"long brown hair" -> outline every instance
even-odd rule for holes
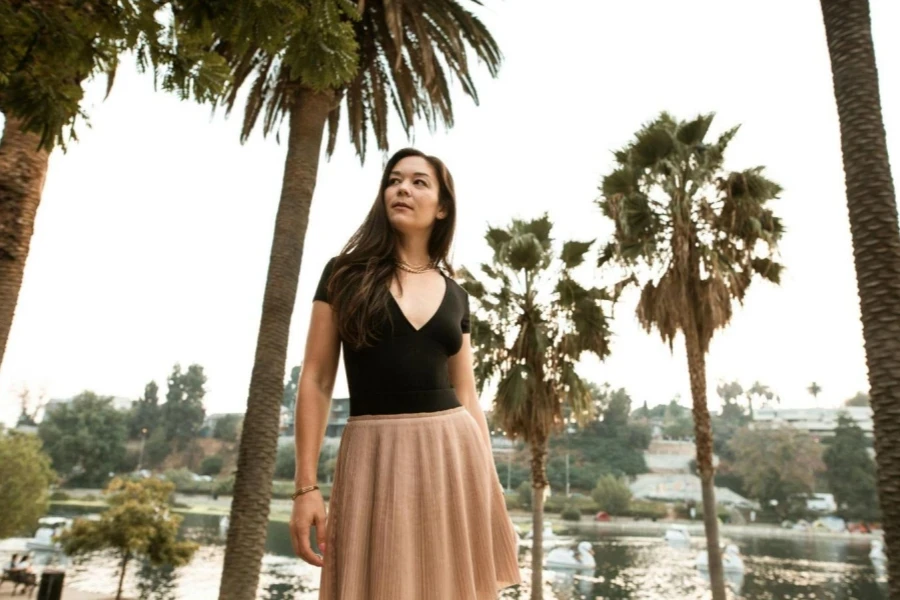
[[[406,148],[395,153],[388,161],[384,170],[377,196],[364,222],[352,236],[336,259],[333,272],[328,283],[328,295],[336,316],[338,330],[342,339],[356,349],[372,345],[378,340],[377,331],[390,317],[389,307],[391,279],[396,276],[395,255],[397,235],[389,220],[385,206],[384,195],[394,168],[402,159],[413,156],[425,159],[434,169],[439,185],[439,205],[447,215],[435,222],[428,243],[429,257],[437,267],[452,277],[454,272],[449,262],[448,255],[455,231],[456,217],[456,203],[453,179],[445,164],[439,159],[412,148]]]

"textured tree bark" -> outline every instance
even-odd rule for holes
[[[890,598],[900,599],[900,227],[883,122],[868,0],[821,0],[839,119],[848,208],[860,302],[865,350],[869,375],[871,405],[874,411],[874,429],[879,493],[887,549]]]
[[[224,563],[219,594],[220,600],[253,600],[256,596],[267,530],[278,436],[288,337],[295,301],[304,243],[322,146],[322,139],[327,117],[333,103],[333,94],[302,90],[296,95],[289,117],[290,129],[282,190],[276,219],[254,364],[240,446]]]
[[[547,441],[532,444],[532,458],[533,518],[532,529],[533,533],[532,544],[532,563],[531,600],[543,600],[543,580],[542,576],[543,564],[543,546],[544,491],[547,485],[546,471]]]
[[[0,140],[0,368],[2,363],[15,312],[33,232],[36,214],[40,201],[48,167],[49,151],[39,148],[40,135],[22,130],[23,122],[15,117],[7,115],[3,136]]]
[[[696,328],[686,327],[685,336],[694,416],[697,466],[701,481],[704,525],[707,542],[708,564],[713,600],[725,600],[726,596],[722,560],[720,548],[714,482],[713,453],[713,443],[710,417],[707,405],[705,359]]]

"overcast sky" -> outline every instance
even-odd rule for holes
[[[558,239],[606,239],[611,230],[594,205],[599,179],[611,169],[611,152],[626,143],[641,125],[665,109],[684,119],[715,110],[714,134],[738,123],[743,127],[728,151],[726,166],[737,170],[761,164],[786,191],[774,207],[787,226],[781,254],[787,269],[780,287],[757,281],[728,329],[715,336],[707,364],[712,406],[717,381],[737,379],[747,388],[756,379],[772,387],[788,406],[814,406],[806,387],[814,380],[823,388],[817,405],[835,406],[867,386],[833,90],[819,3],[813,0],[556,1],[489,0],[484,16],[506,56],[498,80],[477,69],[480,106],[457,94],[455,129],[432,134],[421,127],[413,144],[446,160],[457,182],[459,219],[454,264],[474,266],[490,257],[483,236],[488,224],[503,225],[512,217],[532,218],[548,210]],[[79,142],[52,156],[15,319],[0,374],[0,419],[10,423],[17,417],[16,394],[24,385],[51,398],[66,398],[88,389],[101,394],[137,398],[152,378],[162,386],[174,363],[203,365],[208,377],[207,412],[242,411],[246,402],[285,148],[257,132],[245,145],[238,144],[241,114],[210,116],[210,109],[154,90],[151,78],[125,64],[106,102],[103,81],[88,84],[85,105],[92,127],[79,126]],[[288,366],[301,362],[314,288],[326,260],[337,253],[368,210],[376,191],[383,157],[372,152],[362,168],[343,134],[335,157],[321,164],[308,232],[288,354]],[[580,373],[591,380],[625,387],[636,402],[664,403],[678,394],[685,405],[690,398],[683,345],[676,343],[674,352],[635,323],[633,294],[616,311],[612,356],[603,364],[585,360]],[[870,0],[889,148],[900,157],[900,41],[893,30],[900,17],[897,0]],[[395,127],[392,150],[407,145]],[[346,394],[342,372],[334,394]]]

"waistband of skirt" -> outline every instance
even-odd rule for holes
[[[348,422],[372,419],[376,420],[434,416],[455,411],[463,408],[453,388],[446,389],[406,391],[402,392],[371,392],[352,395],[350,401],[350,414]]]

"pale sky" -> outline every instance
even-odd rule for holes
[[[550,212],[556,239],[606,239],[612,229],[593,204],[600,178],[611,169],[611,155],[663,109],[683,118],[715,110],[714,134],[737,123],[743,127],[729,149],[726,166],[735,170],[763,164],[786,191],[775,206],[787,227],[781,254],[787,269],[780,288],[757,280],[729,328],[717,334],[707,361],[711,406],[716,407],[715,384],[737,378],[746,388],[756,379],[772,387],[788,406],[813,406],[806,388],[814,379],[823,389],[817,404],[833,407],[867,386],[833,88],[819,2],[812,0],[557,1],[489,1],[484,15],[506,58],[496,81],[476,67],[480,107],[457,93],[455,128],[431,134],[422,126],[412,144],[445,160],[456,180],[459,212],[454,264],[474,266],[490,257],[483,237],[487,226]],[[242,111],[210,117],[210,108],[153,91],[152,80],[124,64],[109,100],[103,101],[104,81],[90,83],[84,105],[92,120],[68,151],[53,153],[15,318],[0,375],[0,420],[13,423],[17,415],[16,392],[24,385],[51,398],[67,398],[87,389],[102,394],[137,398],[152,378],[162,387],[174,363],[200,363],[208,374],[207,412],[244,411],[286,146],[257,132],[243,147],[238,140]],[[376,191],[383,157],[372,152],[362,168],[343,134],[335,157],[320,166],[288,351],[288,367],[301,362],[314,288],[326,260],[337,253],[368,210]],[[679,393],[685,405],[690,398],[683,346],[676,343],[675,352],[636,325],[633,294],[616,309],[612,356],[602,364],[585,360],[580,373],[589,379],[627,388],[635,402],[663,403]],[[900,157],[900,40],[892,31],[900,16],[897,0],[870,0],[889,148]],[[393,129],[392,150],[407,145],[398,128]],[[347,394],[342,366],[335,396]]]

